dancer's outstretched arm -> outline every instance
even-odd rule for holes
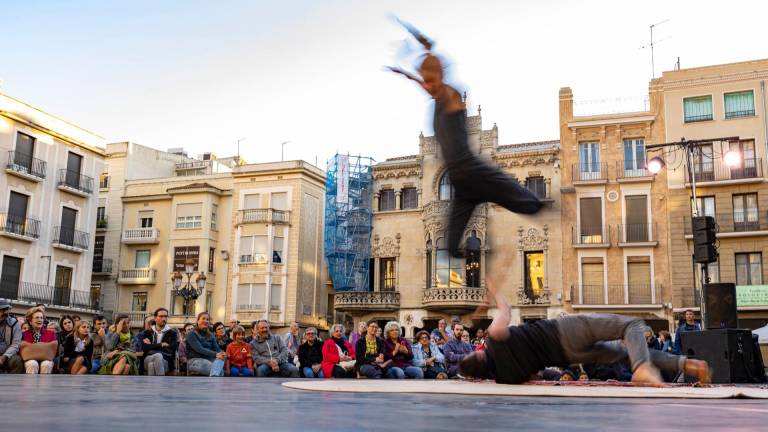
[[[504,278],[497,273],[486,276],[486,285],[487,295],[489,299],[493,298],[497,306],[498,314],[493,320],[488,329],[489,336],[497,341],[504,341],[510,337],[508,326],[509,327],[511,319],[510,310],[510,306],[503,294],[499,291],[498,286]]]

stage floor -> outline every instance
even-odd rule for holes
[[[281,379],[266,379],[178,377],[40,376],[0,375],[0,420],[3,431],[132,431],[152,429],[193,432],[198,430],[337,431],[363,431],[548,430],[571,431],[618,430],[765,430],[768,406],[764,400],[732,399],[619,399],[556,397],[465,396],[457,395],[317,392],[283,388]]]

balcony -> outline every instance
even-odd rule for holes
[[[536,292],[529,288],[521,287],[518,291],[518,306],[546,306],[551,304],[550,296],[550,291],[545,289],[540,292]]]
[[[574,308],[617,308],[654,309],[662,307],[661,299],[659,294],[661,290],[660,284],[655,286],[656,293],[653,286],[649,284],[612,285],[572,285],[571,297]]]
[[[155,244],[159,243],[159,230],[156,228],[135,228],[133,229],[127,229],[123,231],[122,240],[122,244]]]
[[[57,185],[59,189],[85,198],[93,192],[93,178],[88,176],[82,175],[78,172],[65,169],[60,169],[58,174]]]
[[[741,166],[735,167],[730,167],[726,165],[722,158],[711,160],[706,160],[694,163],[694,173],[697,186],[738,184],[749,183],[759,183],[763,181],[763,177],[762,162],[760,158],[746,158],[742,161]],[[689,172],[686,168],[685,172],[686,186],[690,186],[691,181]]]
[[[695,309],[700,308],[701,301],[700,294],[700,288],[696,287],[696,288],[688,286],[681,288],[681,292],[675,297],[675,301],[673,305],[674,312],[681,312],[687,309]]]
[[[428,310],[436,310],[443,311],[447,313],[461,313],[473,310],[485,303],[486,293],[485,288],[467,287],[457,287],[455,288],[428,288],[423,291],[422,300],[422,306]]]
[[[618,247],[652,247],[658,245],[658,241],[656,225],[655,223],[647,223],[645,224],[621,224],[617,226],[619,239]]]
[[[644,160],[624,160],[616,162],[616,178],[619,183],[646,182],[654,181],[654,174],[652,174],[646,169]]]
[[[748,209],[731,213],[719,213],[714,215],[715,219],[717,231],[716,238],[732,238],[743,237],[768,236],[768,212],[755,209]],[[684,231],[686,239],[693,239],[692,232],[691,217],[684,217]]]
[[[120,270],[117,283],[125,285],[136,285],[155,284],[157,271],[155,269],[147,268],[133,268],[127,269]]]
[[[40,182],[46,178],[47,166],[46,162],[28,155],[14,151],[9,151],[6,167],[6,172],[35,182]]]
[[[94,276],[101,276],[108,275],[112,273],[113,264],[113,260],[106,258],[107,259],[95,260],[93,261],[92,272]]]
[[[290,211],[286,210],[280,210],[269,208],[264,208],[262,209],[248,209],[240,210],[238,216],[238,224],[260,223],[283,224],[290,224]]]
[[[83,291],[62,287],[54,287],[45,285],[26,282],[19,282],[7,280],[2,280],[0,283],[0,297],[25,304],[33,306],[40,303],[52,307],[65,307],[74,309],[95,311],[99,310],[100,304],[99,298],[92,296],[89,291]]]
[[[4,213],[0,213],[0,235],[24,241],[33,241],[39,239],[40,221],[22,216],[19,216],[3,212]]]
[[[575,225],[572,228],[572,244],[574,248],[606,248],[610,247],[610,225],[581,226]]]
[[[551,187],[549,182],[545,182],[541,183],[529,183],[524,186],[544,203],[551,203],[555,201],[551,196]]]
[[[90,233],[80,231],[65,227],[55,226],[52,243],[53,247],[63,249],[80,253],[85,251],[88,249]]]
[[[607,183],[608,177],[608,170],[607,163],[588,163],[584,164],[572,164],[572,179],[574,185],[580,185],[603,184]]]
[[[103,231],[107,229],[108,227],[108,220],[106,216],[105,216],[101,218],[97,218],[96,225],[96,227],[97,231]]]
[[[212,165],[212,161],[208,160],[193,160],[188,162],[178,163],[175,164],[175,171],[178,176],[183,176],[200,175],[209,173],[209,169]]]
[[[339,311],[350,312],[395,311],[400,309],[400,293],[395,291],[385,291],[365,292],[350,291],[346,292],[339,292],[334,295],[334,309]]]
[[[140,328],[144,326],[144,321],[147,317],[151,315],[149,312],[143,311],[120,311],[115,315],[128,315],[130,322],[130,327],[135,328]]]

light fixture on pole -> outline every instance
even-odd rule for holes
[[[658,174],[665,165],[665,164],[664,160],[660,157],[656,156],[649,160],[647,164],[647,169],[650,173],[655,174],[653,175]]]
[[[737,151],[732,150],[725,153],[724,158],[726,165],[732,168],[741,166],[742,162],[742,158],[741,154]]]
[[[177,271],[173,273],[172,277],[173,289],[172,294],[175,296],[180,296],[184,298],[184,315],[189,316],[190,302],[197,300],[204,290],[206,285],[207,278],[204,272],[200,272],[195,280],[193,287],[192,278],[194,274],[194,260],[187,258],[184,263],[184,272],[187,276],[187,282],[183,285],[183,276],[181,272]]]

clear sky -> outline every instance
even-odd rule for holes
[[[485,128],[498,123],[501,144],[558,138],[557,100],[559,87],[572,86],[577,101],[644,95],[651,75],[650,52],[640,48],[649,42],[649,24],[671,20],[658,26],[656,57],[657,72],[671,69],[679,55],[683,68],[768,57],[766,29],[767,1],[557,1],[553,0],[515,1],[314,0],[302,1],[22,1],[0,0],[0,23],[4,40],[0,68],[2,91],[116,141],[129,140],[160,149],[184,146],[192,155],[211,150],[221,156],[234,155],[238,138],[245,137],[240,153],[250,162],[279,161],[281,141],[290,141],[285,148],[285,158],[323,162],[335,152],[369,155],[377,159],[417,153],[419,131],[430,134],[429,101],[414,85],[382,71],[382,65],[410,61],[397,53],[407,35],[387,17],[391,13],[411,22],[436,41],[439,53],[449,58],[455,79],[468,91],[472,114],[481,103]]]

